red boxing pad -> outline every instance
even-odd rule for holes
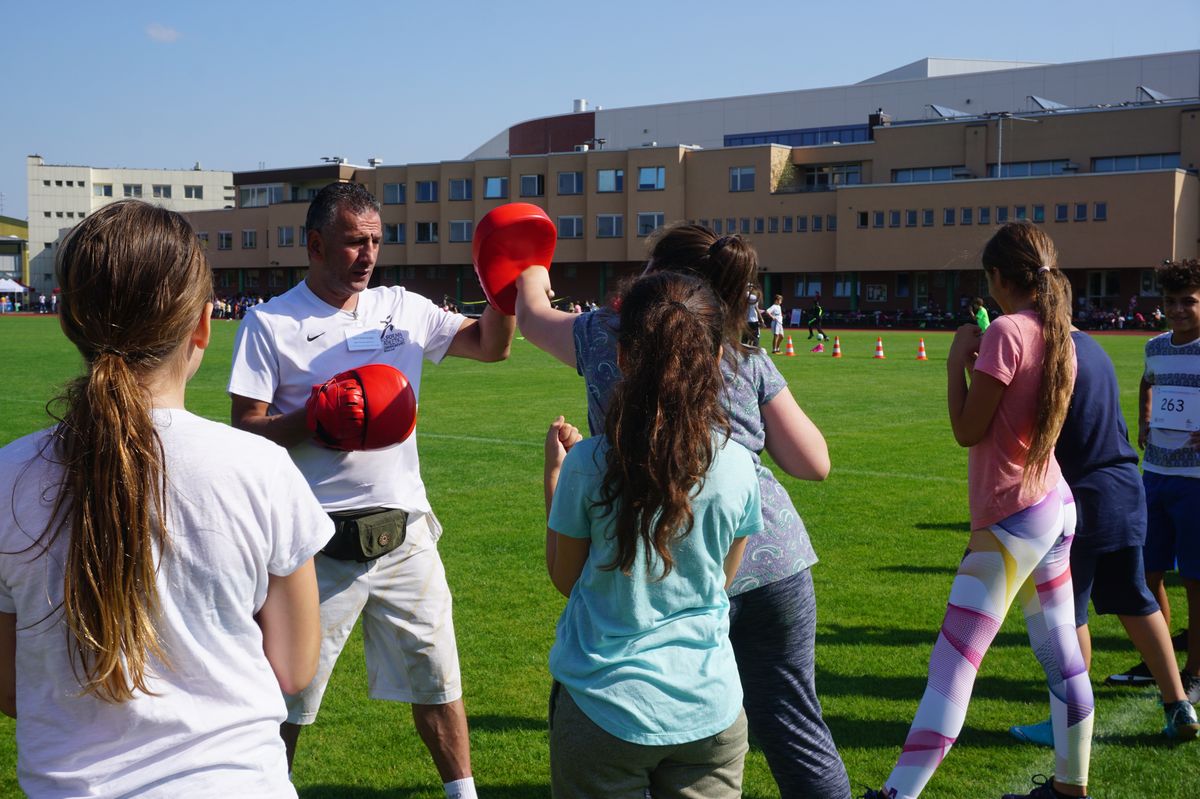
[[[415,392],[404,374],[387,364],[370,364],[338,374],[323,384],[314,386],[307,407],[306,421],[309,429],[321,443],[332,448],[349,451],[377,449],[397,444],[407,439],[415,427],[417,411]]]
[[[532,265],[550,266],[557,238],[555,225],[540,207],[527,203],[509,203],[498,207],[487,213],[475,227],[472,249],[474,267],[481,286],[490,304],[502,313],[510,316],[515,314],[516,287],[515,280],[519,274]]]

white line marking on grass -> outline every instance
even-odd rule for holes
[[[964,478],[955,478],[915,473],[903,473],[885,472],[850,469],[839,469],[835,467],[831,472],[832,476],[843,475],[857,477],[877,478],[960,484],[964,482]],[[519,440],[437,433],[420,433],[419,437],[424,438],[469,442],[474,443],[524,447],[542,447],[542,441]]]

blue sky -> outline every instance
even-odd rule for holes
[[[848,84],[926,56],[1061,62],[1200,48],[1200,3],[1195,0],[987,2],[810,2],[803,0],[572,3],[441,0],[437,2],[183,2],[73,2],[0,0],[0,74],[4,88],[0,132],[0,190],[4,216],[26,217],[25,155],[38,152],[50,163],[159,168],[251,169],[317,163],[322,155],[343,155],[356,164],[378,155],[388,164],[457,160],[513,122],[570,111],[573,97],[610,107]]]

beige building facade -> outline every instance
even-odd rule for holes
[[[1081,308],[1127,310],[1131,300],[1147,317],[1157,301],[1152,269],[1164,259],[1197,258],[1200,231],[1200,101],[1157,101],[1112,108],[1066,109],[892,124],[885,118],[873,119],[869,141],[799,147],[770,144],[704,149],[681,146],[602,150],[367,168],[344,164],[234,174],[238,208],[189,214],[209,249],[220,293],[271,296],[302,280],[306,262],[302,226],[309,196],[328,181],[353,179],[381,200],[384,240],[374,280],[461,303],[483,300],[471,266],[471,237],[475,223],[490,209],[507,202],[531,202],[545,209],[560,231],[553,276],[559,295],[600,302],[645,261],[647,235],[665,224],[687,220],[750,238],[760,254],[765,294],[782,293],[787,308],[807,308],[819,293],[825,308],[844,319],[863,321],[956,314],[965,298],[985,293],[978,253],[998,223],[1025,218],[1043,226],[1059,246],[1061,266],[1069,272]]]

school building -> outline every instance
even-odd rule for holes
[[[424,164],[355,166],[340,160],[317,166],[233,173],[236,208],[188,213],[208,248],[221,294],[275,295],[302,279],[306,265],[303,220],[311,194],[331,180],[359,181],[381,199],[384,236],[375,281],[402,284],[436,300],[477,301],[483,299],[470,263],[473,226],[489,210],[508,201],[532,202],[545,209],[560,231],[552,277],[559,296],[600,301],[646,261],[645,238],[662,225],[685,219],[749,237],[760,253],[765,294],[782,293],[785,307],[808,307],[817,293],[832,313],[857,317],[956,313],[963,298],[985,293],[978,254],[997,223],[1025,218],[1043,226],[1055,241],[1078,298],[1092,308],[1152,311],[1157,293],[1152,268],[1165,259],[1197,258],[1200,230],[1200,51],[1061,65],[1021,65],[925,60],[848,87],[606,111],[577,102],[573,113],[513,125],[462,160]]]

